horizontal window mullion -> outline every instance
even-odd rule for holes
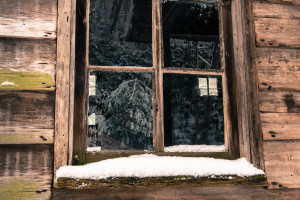
[[[154,72],[154,68],[152,67],[141,67],[127,66],[123,67],[117,66],[90,66],[92,65],[88,66],[88,70],[92,70],[105,71],[124,72]]]
[[[187,68],[164,68],[163,70],[162,68],[162,73],[166,74],[170,73],[177,74],[183,74],[200,75],[211,75],[220,76],[224,74],[224,70],[205,70],[201,69]]]

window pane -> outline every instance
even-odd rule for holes
[[[90,77],[96,77],[89,80],[95,80],[96,84],[96,95],[89,95],[89,121],[88,146],[101,146],[102,150],[108,149],[115,150],[153,150],[153,129],[152,106],[152,73],[122,73],[112,72],[90,71]],[[89,85],[93,88],[93,82]]]
[[[208,69],[220,69],[219,30],[218,7],[216,3],[208,2],[168,1],[164,1],[162,8],[163,16],[163,29],[164,51],[164,63],[165,67],[193,68]]]
[[[152,67],[152,5],[151,0],[92,0],[90,8],[89,46],[89,61],[90,65],[107,66],[137,66]]]
[[[216,145],[224,144],[224,130],[223,109],[222,86],[221,77],[213,77],[212,79],[217,80],[217,88],[218,96],[211,96],[206,93],[206,95],[201,95],[201,89],[209,89],[207,81],[211,76],[184,75],[178,74],[164,74],[164,100],[165,146],[180,145],[180,144],[193,145],[199,144]]]

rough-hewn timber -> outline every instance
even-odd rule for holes
[[[282,188],[286,187],[291,188],[300,188],[300,181],[299,183],[300,177],[300,144],[299,140],[295,141],[272,141],[264,142],[264,150],[265,166],[266,174],[268,178],[268,188]]]
[[[260,90],[271,90],[300,91],[300,49],[289,49],[267,48],[256,48],[256,64],[258,72],[259,82],[259,86]]]
[[[0,145],[0,199],[49,199],[51,195],[51,187],[53,168],[53,145]]]
[[[49,38],[54,39],[56,38],[57,4],[57,0],[37,0],[33,1],[23,0],[12,0],[8,1],[2,0],[0,2],[0,37],[9,37],[44,38]]]
[[[196,177],[186,176],[164,177],[148,177],[144,178],[130,177],[123,177],[103,179],[98,180],[86,179],[58,178],[57,183],[57,187],[61,188],[74,189],[89,189],[118,188],[130,188],[161,187],[189,187],[212,186],[245,185],[262,186],[266,186],[266,178],[263,174],[259,176],[244,177],[232,176],[217,176],[213,178],[209,177]]]
[[[38,72],[47,73],[51,75],[54,81],[55,74],[56,54],[56,40],[44,40],[12,38],[0,38],[0,51],[1,55],[0,60],[0,69],[7,69],[15,71],[30,72]]]
[[[55,97],[55,93],[51,91],[0,91],[0,144],[17,144],[28,143],[32,144],[45,143],[53,143],[54,121],[54,113]]]

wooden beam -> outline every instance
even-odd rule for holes
[[[69,136],[68,138],[69,130],[69,88],[70,58],[70,32],[71,30],[70,25],[71,5],[71,1],[58,0],[58,21],[57,44],[57,54],[56,77],[56,96],[55,119],[55,125],[54,160],[54,173],[60,167],[68,164],[68,156]]]
[[[74,115],[73,148],[73,158],[74,164],[83,164],[85,161],[85,154],[87,143],[87,137],[88,123],[87,121],[88,107],[88,47],[89,29],[88,31],[89,23],[89,0],[76,0],[76,36],[75,43],[76,41],[75,64],[75,72],[76,70],[75,79],[74,106]]]
[[[163,76],[162,72],[163,60],[163,52],[162,29],[162,19],[161,0],[152,0],[152,38],[153,62],[153,66],[155,70],[154,75],[154,81],[153,100],[154,98],[153,107],[153,128],[154,126],[153,141],[154,149],[157,151],[164,151],[164,124],[163,101]]]

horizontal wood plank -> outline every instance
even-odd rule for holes
[[[298,0],[254,0],[256,1],[263,2],[267,2],[279,4],[292,5],[296,6],[300,6],[300,1]]]
[[[300,113],[261,113],[261,120],[264,140],[287,140],[300,139]]]
[[[0,69],[7,69],[15,71],[32,72],[36,72],[36,71],[50,74],[54,80],[55,75],[56,55],[56,41],[48,40],[25,39],[13,38],[0,38],[0,55],[1,53],[0,62]]]
[[[256,42],[257,46],[262,47],[291,47],[300,48],[300,19],[284,19],[264,18],[256,18],[254,20],[256,36]]]
[[[54,127],[54,113],[55,97],[55,93],[51,91],[47,92],[37,91],[36,92],[30,91],[0,91],[0,144],[7,144],[38,143],[53,143]]]
[[[53,145],[0,145],[0,160],[1,158],[0,167],[0,199],[50,199],[51,193],[52,172],[53,168]]]
[[[270,113],[287,113],[285,112],[292,113],[299,113],[300,111],[300,92],[295,92],[275,91],[262,91],[259,93],[260,99],[260,110],[261,112]]]
[[[259,18],[292,18],[290,19],[300,18],[300,7],[291,5],[287,5],[270,3],[265,2],[261,1],[257,1],[253,2],[253,11],[254,17]]]
[[[266,174],[268,178],[268,184],[269,188],[300,188],[300,141],[269,141],[264,143],[264,152],[265,166]]]
[[[59,188],[78,189],[92,189],[115,188],[131,188],[164,187],[189,187],[212,186],[243,185],[262,186],[266,185],[266,179],[265,175],[253,176],[245,177],[233,176],[223,175],[225,176],[205,177],[179,176],[169,177],[147,177],[143,178],[133,177],[123,177],[102,179],[98,180],[90,179],[80,179],[62,178],[58,178],[57,185]]]
[[[17,37],[47,38],[56,38],[57,4],[57,0],[37,0],[33,1],[23,0],[11,0],[7,1],[3,0],[5,1],[1,1],[0,12],[0,36]]]
[[[122,188],[120,189],[110,188],[99,190],[82,190],[60,189],[53,189],[52,197],[57,200],[74,199],[102,200],[113,199],[132,199],[147,200],[151,199],[180,200],[184,199],[197,200],[222,200],[226,199],[235,200],[246,200],[261,199],[265,200],[290,199],[295,199],[299,198],[300,194],[300,189],[288,189],[268,190],[263,187],[243,186],[225,186],[221,187],[165,187],[155,188],[151,187],[147,188]]]
[[[259,90],[289,90],[300,91],[300,49],[286,49],[264,48],[256,48],[256,64],[258,73],[259,85]]]

